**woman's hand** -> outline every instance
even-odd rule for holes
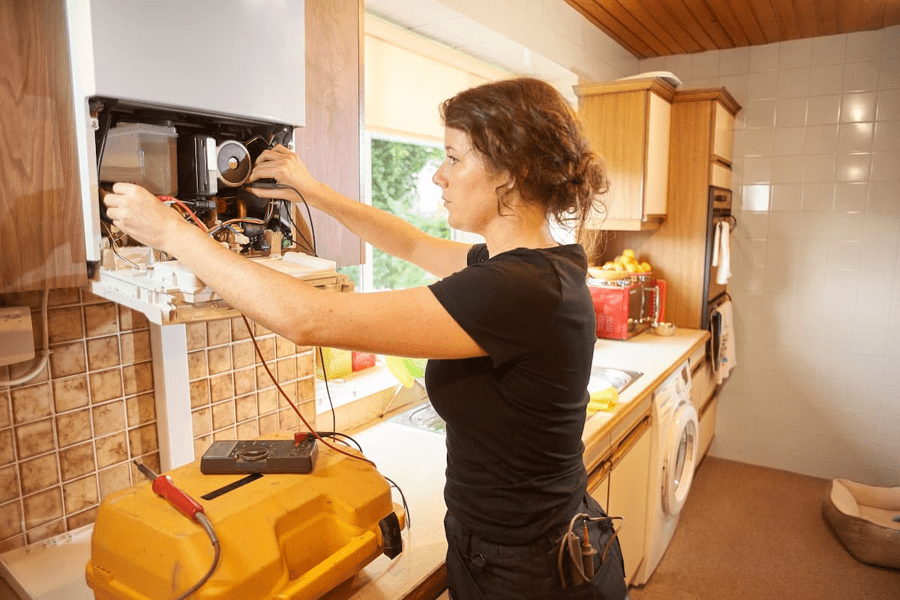
[[[273,179],[279,184],[289,186],[295,189],[285,188],[255,187],[251,185],[246,188],[257,196],[269,198],[278,198],[293,201],[299,201],[296,191],[301,194],[308,200],[316,196],[316,189],[322,185],[311,176],[306,166],[295,153],[281,145],[277,145],[271,149],[263,151],[257,159],[256,164],[249,178],[250,183],[263,179]]]
[[[107,214],[117,228],[143,244],[161,250],[167,250],[165,243],[175,235],[180,227],[190,227],[177,212],[169,207],[144,188],[134,184],[120,182],[114,184],[112,193],[108,193],[102,198],[107,208]]]

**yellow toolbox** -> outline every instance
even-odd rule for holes
[[[201,503],[219,541],[220,557],[214,573],[190,598],[198,600],[244,600],[248,599],[311,600],[319,597],[358,572],[383,552],[392,558],[402,550],[400,531],[405,525],[405,512],[392,502],[389,484],[372,465],[322,446],[314,471],[308,474],[201,475],[199,460],[168,472],[173,484]],[[152,491],[149,480],[106,497],[100,505],[91,540],[91,554],[85,576],[97,600],[169,600],[177,598],[203,578],[214,561],[214,548],[203,528]]]

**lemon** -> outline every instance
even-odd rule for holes
[[[628,257],[634,259],[636,256],[635,252],[633,249],[627,248],[629,249],[624,249],[622,252],[622,256]]]

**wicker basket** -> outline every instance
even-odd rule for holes
[[[851,555],[861,562],[886,567],[900,569],[900,523],[896,519],[900,514],[900,487],[875,487],[844,479],[835,479],[822,507],[823,515]]]

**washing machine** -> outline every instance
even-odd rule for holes
[[[699,434],[698,415],[690,400],[691,378],[689,363],[685,362],[657,388],[653,395],[651,410],[651,445],[649,494],[644,559],[631,583],[641,585],[646,583],[659,563],[675,531],[682,508],[689,492],[698,458]]]

